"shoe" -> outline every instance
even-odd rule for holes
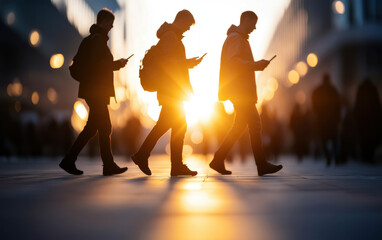
[[[266,174],[270,174],[275,173],[282,169],[283,166],[281,165],[274,165],[268,162],[265,163],[265,164],[257,166],[258,174],[258,176],[262,176]]]
[[[138,157],[137,155],[134,155],[131,157],[133,161],[137,166],[138,164],[139,169],[144,173],[147,175],[151,175],[152,174],[151,171],[148,166],[148,160],[147,158],[143,159]]]
[[[127,167],[123,167],[121,168],[116,164],[113,162],[112,164],[108,165],[104,165],[103,170],[103,175],[106,176],[114,175],[116,174],[120,174],[126,171],[127,171]]]
[[[181,165],[173,166],[171,167],[171,171],[170,175],[172,176],[189,175],[193,176],[197,175],[197,171],[193,171],[189,169],[186,165],[182,164]]]
[[[65,156],[63,160],[60,162],[59,166],[68,173],[74,175],[82,175],[83,173],[84,172],[76,168],[74,161],[71,161],[68,156]]]
[[[232,171],[230,171],[226,169],[225,168],[224,161],[218,161],[214,159],[210,162],[209,167],[210,165],[210,169],[211,168],[219,173],[223,175],[228,175],[232,174]]]

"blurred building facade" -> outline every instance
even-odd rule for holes
[[[37,1],[19,0],[1,0],[0,7],[0,108],[2,118],[0,122],[0,152],[7,154],[31,153],[40,154],[60,153],[70,144],[69,135],[73,134],[73,127],[85,124],[87,114],[85,106],[83,116],[74,110],[77,98],[78,84],[71,78],[68,69],[81,41],[88,33],[90,26],[95,22],[97,12],[105,6],[115,12],[117,19],[109,42],[111,49],[125,45],[125,18],[120,16],[124,15],[118,2],[113,0],[108,1],[78,0],[41,0]],[[61,146],[60,150],[51,150],[56,146]],[[32,150],[33,146],[40,150]],[[66,138],[61,140],[56,138]]]
[[[285,120],[288,117],[295,102],[305,105],[310,106],[310,95],[313,89],[320,83],[324,73],[329,73],[334,84],[341,93],[345,104],[354,105],[354,101],[357,87],[365,77],[370,77],[377,85],[381,93],[382,87],[382,31],[382,1],[372,0],[323,0],[319,1],[311,0],[292,0],[279,24],[269,45],[265,55],[270,56],[277,54],[276,60],[259,76],[261,80],[277,79],[279,87],[272,101],[267,103],[275,108]]]

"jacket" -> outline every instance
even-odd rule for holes
[[[111,97],[115,96],[113,77],[113,71],[119,69],[120,65],[118,61],[113,61],[113,57],[107,44],[109,37],[107,36],[107,32],[95,24],[90,27],[90,35],[86,38],[91,38],[88,42],[88,59],[86,69],[87,67],[88,76],[80,82],[78,94],[78,97],[88,100],[96,100],[109,103]]]
[[[219,89],[218,96],[220,101],[230,100],[234,103],[248,102],[256,104],[257,102],[257,95],[256,82],[254,68],[254,60],[251,48],[248,39],[248,34],[244,34],[237,26],[233,25],[227,30],[227,37],[223,45],[221,59],[219,82]]]
[[[182,42],[182,33],[173,25],[166,22],[165,21],[157,31],[157,36],[159,39],[157,46],[159,49],[162,60],[161,63],[161,67],[164,73],[165,73],[163,79],[160,79],[161,83],[157,92],[157,98],[160,105],[185,101],[193,91],[190,81],[186,56],[185,52],[185,48]]]

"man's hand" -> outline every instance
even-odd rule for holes
[[[255,68],[254,66],[255,71],[262,71],[269,65],[270,61],[264,59],[262,60],[261,60],[257,62],[254,63],[254,64]]]
[[[195,58],[187,59],[187,64],[189,68],[192,68],[198,65],[202,60],[202,58],[194,57]]]
[[[126,63],[127,65],[128,59],[120,58],[122,59],[117,60],[119,63],[119,67],[121,68],[125,67]]]

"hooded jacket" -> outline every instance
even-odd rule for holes
[[[86,42],[88,50],[88,58],[87,67],[88,77],[82,80],[81,81],[79,86],[78,97],[88,100],[95,100],[109,103],[111,97],[115,96],[113,77],[113,71],[119,69],[120,65],[118,61],[113,61],[113,57],[107,44],[109,38],[106,31],[94,23],[90,29],[90,35],[82,41]]]
[[[249,102],[256,104],[257,102],[257,94],[255,74],[253,67],[254,65],[254,59],[248,39],[248,34],[244,34],[237,26],[233,25],[227,30],[227,37],[223,45],[221,57],[219,84],[219,90],[218,95],[220,101],[230,100],[234,103]]]
[[[185,101],[193,91],[190,81],[186,56],[185,52],[185,48],[182,42],[182,32],[172,24],[165,22],[160,27],[157,32],[157,36],[159,39],[157,46],[161,54],[160,55],[163,60],[161,62],[161,67],[165,74],[164,78],[159,81],[162,81],[157,92],[157,98],[160,105]]]

